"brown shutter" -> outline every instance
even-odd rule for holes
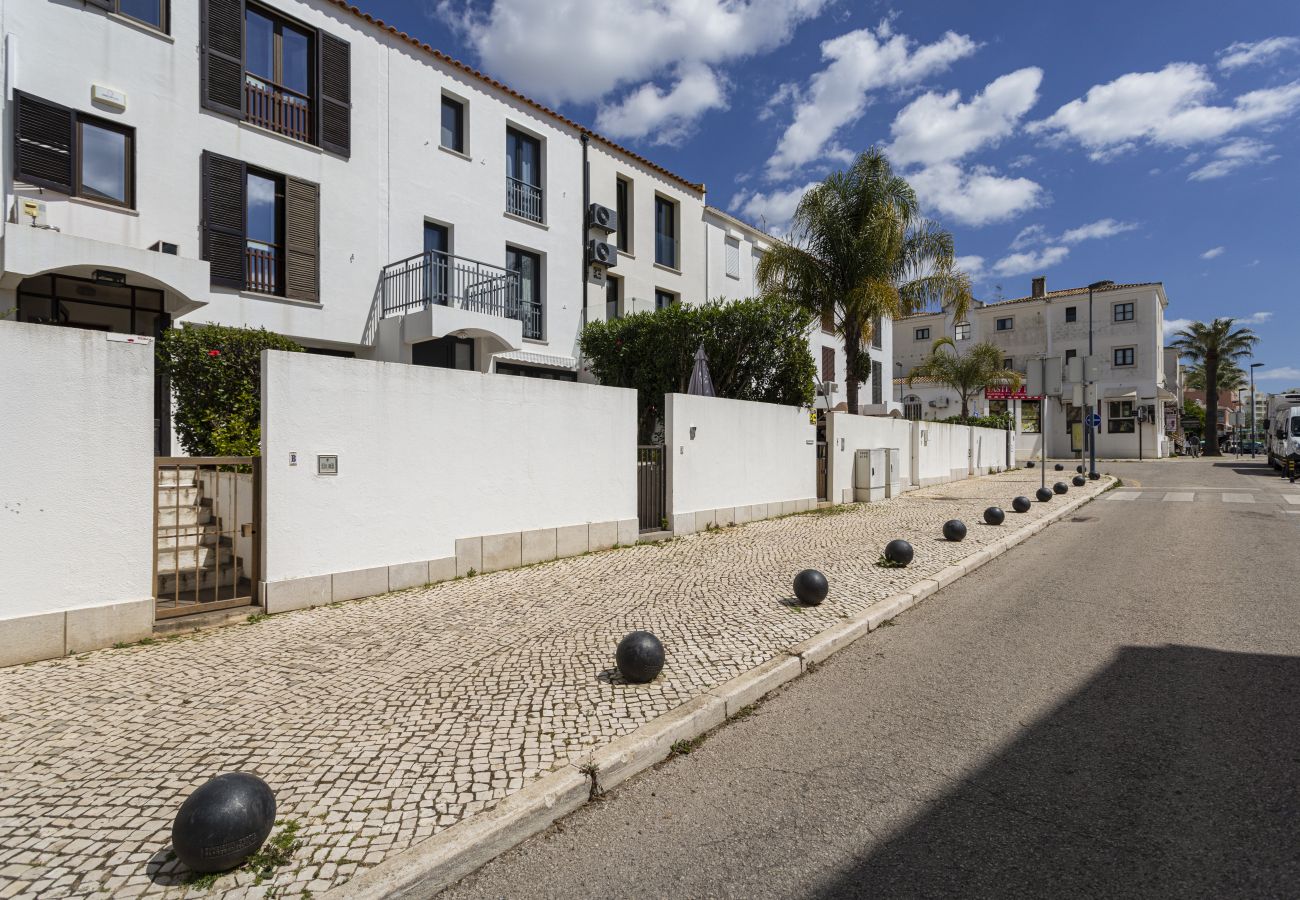
[[[203,107],[231,116],[243,118],[244,79],[243,60],[244,26],[244,0],[203,0],[202,7],[200,46],[201,54],[201,103]]]
[[[15,90],[14,154],[15,158],[13,176],[15,180],[46,188],[71,195],[74,189],[74,153],[75,115],[71,109]]]
[[[319,57],[319,87],[318,142],[321,147],[344,156],[350,156],[350,46],[347,42],[320,31],[318,35]]]
[[[836,358],[836,353],[833,347],[822,347],[822,382],[832,382],[835,380]]]
[[[213,286],[231,287],[241,289],[245,287],[245,251],[246,247],[245,206],[246,169],[243,162],[203,151],[201,188],[202,194],[202,257],[210,263],[210,281]]]
[[[313,183],[286,176],[285,186],[285,296],[295,299],[319,302],[319,186]]]

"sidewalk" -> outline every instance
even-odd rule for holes
[[[152,645],[112,650],[0,671],[0,896],[296,896],[325,890],[512,794],[541,774],[613,739],[1004,537],[1072,500],[1100,492],[1107,482],[1091,483],[1021,516],[1010,511],[1011,498],[1038,488],[1039,471],[1024,470],[918,490],[884,504],[853,506],[712,531],[658,545],[641,545],[291,614]],[[300,823],[301,850],[260,886],[247,874],[222,876],[209,890],[187,885],[168,849],[171,820],[184,795],[211,776],[235,768],[257,773],[276,790],[280,818]],[[647,627],[662,637],[669,655],[664,673],[650,686],[625,686],[611,671],[614,646],[623,633]],[[815,610],[787,605],[793,573],[811,565],[830,578],[830,597]],[[882,545],[896,536],[913,541],[917,559],[907,570],[875,567]],[[941,540],[939,526],[953,516],[967,522],[970,537],[958,545]],[[1001,529],[981,524],[980,512],[993,502],[1009,511]],[[1074,474],[1048,471],[1048,484]]]

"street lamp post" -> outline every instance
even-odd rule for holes
[[[1254,370],[1264,365],[1262,362],[1255,362],[1250,364],[1249,368],[1250,374],[1250,426],[1251,456],[1253,460],[1256,455],[1256,409],[1254,379]]]
[[[1094,405],[1090,402],[1094,381],[1085,379],[1085,408],[1087,441],[1089,449],[1089,478],[1094,481],[1099,477],[1096,470],[1096,433],[1093,424]],[[1115,282],[1108,280],[1102,280],[1088,285],[1088,301],[1089,323],[1088,335],[1089,341],[1087,364],[1095,374],[1096,362],[1094,358],[1093,317],[1093,294],[1095,290],[1111,286]]]

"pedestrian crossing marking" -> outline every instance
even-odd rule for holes
[[[1118,501],[1129,500],[1134,500],[1142,495],[1142,491],[1117,491],[1110,494],[1106,499]]]
[[[1194,492],[1167,492],[1162,499],[1165,502],[1192,502],[1195,496]]]
[[[1283,494],[1282,496],[1286,502],[1291,504],[1300,505],[1300,494]]]
[[[1221,496],[1224,503],[1255,503],[1253,495],[1241,493],[1225,493]]]

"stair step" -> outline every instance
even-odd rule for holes
[[[197,505],[201,496],[201,489],[196,486],[182,486],[178,487],[160,487],[157,491],[157,502],[159,509],[193,506]]]
[[[223,569],[232,565],[234,558],[233,548],[226,543],[215,546],[186,547],[158,549],[157,564],[159,574],[164,574],[196,569],[214,569],[219,566]]]
[[[213,524],[184,527],[178,530],[160,528],[157,540],[157,549],[162,550],[169,550],[177,547],[186,548],[192,548],[196,546],[214,546],[224,537],[214,522]]]
[[[236,584],[236,578],[243,579],[242,566],[238,570],[233,566],[228,568],[223,566],[219,574],[215,569],[187,570],[182,569],[178,576],[172,572],[160,573],[157,584],[158,595],[163,598],[173,597],[177,590],[176,586],[179,581],[179,592],[183,600],[186,593],[195,591],[196,587],[201,591],[216,587],[228,588]]]
[[[197,484],[198,478],[198,467],[181,467],[180,469],[170,468],[161,468],[158,474],[158,484],[162,486],[193,486]]]

